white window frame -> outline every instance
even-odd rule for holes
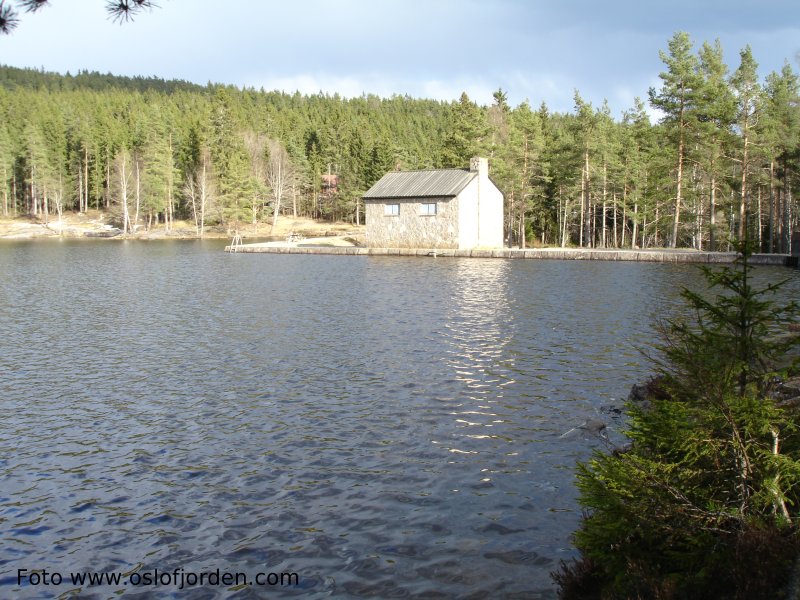
[[[388,203],[384,205],[384,216],[399,216],[400,212],[400,203]]]
[[[424,202],[420,204],[420,216],[436,216],[438,212],[438,206],[436,202]]]

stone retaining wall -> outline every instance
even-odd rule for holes
[[[622,261],[718,264],[732,263],[736,258],[736,253],[703,252],[662,250],[610,250],[588,249],[484,249],[460,250],[397,248],[340,247],[328,246],[304,246],[268,247],[245,244],[232,249],[236,253],[311,254],[374,256],[456,257],[461,258],[551,259],[568,260],[599,260]],[[797,257],[783,254],[753,254],[750,263],[760,265],[797,266],[798,261]],[[230,252],[232,246],[226,246],[225,251]]]

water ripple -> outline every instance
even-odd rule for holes
[[[0,246],[0,300],[4,342],[0,364],[0,596],[51,597],[36,586],[16,587],[16,570],[143,572],[161,570],[295,571],[301,575],[301,586],[281,591],[281,597],[553,598],[549,573],[560,559],[573,556],[569,538],[580,516],[574,501],[573,465],[596,445],[590,438],[561,439],[561,434],[624,393],[648,371],[636,347],[647,344],[651,318],[676,309],[677,285],[698,280],[694,271],[678,265],[357,257],[224,255],[216,242],[104,243],[57,242]],[[163,589],[84,587],[79,597],[163,597]],[[226,587],[208,587],[166,592],[180,598],[228,598]],[[263,598],[265,590],[247,586],[234,592],[237,598]],[[793,273],[790,292],[797,295],[800,279]]]

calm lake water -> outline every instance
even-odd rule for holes
[[[561,435],[590,417],[608,421],[612,440],[620,441],[620,424],[608,410],[651,371],[638,348],[649,348],[653,319],[678,311],[680,286],[703,286],[692,266],[629,263],[223,254],[221,242],[55,242],[0,244],[0,597],[51,597],[78,589],[80,598],[265,598],[553,598],[550,572],[575,555],[569,539],[581,516],[575,502],[574,465],[604,444],[588,434]],[[207,585],[200,587],[71,584],[71,572],[155,573],[166,572],[298,573],[298,587]],[[17,585],[18,569],[61,574],[62,585]],[[800,296],[800,272],[763,268],[761,278],[790,277],[785,295]]]

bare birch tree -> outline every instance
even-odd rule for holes
[[[214,195],[213,183],[211,177],[210,157],[207,149],[202,149],[199,163],[187,176],[184,188],[184,195],[189,199],[196,230],[196,235],[200,238],[204,237],[205,217]]]
[[[138,227],[139,216],[141,204],[141,195],[142,163],[142,158],[138,155],[134,157],[135,181],[135,211],[131,229],[134,233]]]
[[[131,171],[131,158],[129,152],[123,148],[116,156],[114,160],[114,171],[115,177],[114,182],[116,189],[118,201],[122,210],[122,222],[123,234],[126,234],[132,230],[129,206],[129,200],[132,174]]]
[[[264,194],[267,175],[267,139],[264,135],[249,131],[244,134],[244,145],[250,159],[250,171],[254,184],[251,191],[251,206],[252,222],[254,233],[257,233],[258,223],[258,215],[259,209],[265,204]]]
[[[272,196],[273,208],[273,219],[270,233],[274,234],[283,198],[291,188],[295,173],[289,156],[283,145],[278,140],[270,139],[266,142],[269,155],[266,171],[266,182]]]

